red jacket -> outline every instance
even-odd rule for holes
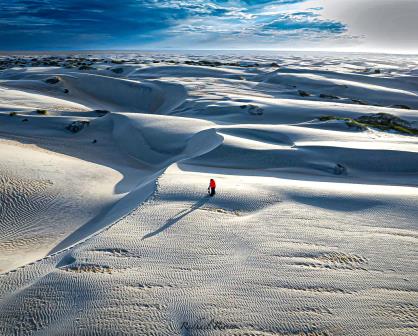
[[[216,187],[216,183],[214,179],[211,179],[210,182],[209,187],[215,189]]]

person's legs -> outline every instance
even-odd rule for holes
[[[210,191],[210,196],[214,196],[215,194],[215,188],[211,188]]]

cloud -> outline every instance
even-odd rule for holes
[[[165,47],[171,45],[175,45],[180,48],[209,48],[213,49],[232,48],[239,48],[243,49],[256,47],[273,48],[284,47],[286,43],[293,45],[298,42],[302,44],[318,42],[320,39],[341,34],[346,30],[345,25],[337,21],[323,20],[320,15],[321,7],[312,8],[303,4],[311,2],[303,0],[261,1],[251,1],[247,0],[239,2],[222,1],[225,11],[223,15],[207,17],[201,17],[191,16],[175,24],[166,31],[169,43],[165,41],[154,44],[155,47]],[[177,36],[187,36],[186,43]]]
[[[269,47],[273,49],[280,47],[293,46],[327,45],[330,41],[348,41],[352,43],[354,35],[362,35],[350,28],[350,17],[337,13],[335,3],[349,3],[361,0],[122,0],[116,1],[94,0],[0,0],[0,50],[51,49],[76,49],[171,48],[246,48]]]
[[[346,26],[340,22],[321,19],[319,14],[314,12],[308,12],[298,12],[278,15],[278,17],[272,22],[263,26],[263,29],[271,30],[272,29],[284,31],[297,31],[302,30],[314,32],[342,33],[346,31]]]

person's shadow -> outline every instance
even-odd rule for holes
[[[210,196],[208,195],[199,200],[188,209],[183,210],[176,215],[170,219],[162,226],[156,230],[147,234],[143,236],[141,240],[144,240],[152,237],[157,235],[163,231],[167,229],[173,225],[186,216],[199,208],[209,200]]]

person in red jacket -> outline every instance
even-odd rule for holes
[[[210,179],[209,187],[208,188],[208,192],[211,197],[215,195],[216,183],[214,179]]]

